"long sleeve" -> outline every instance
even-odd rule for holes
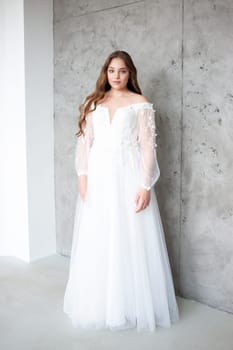
[[[89,152],[93,142],[94,136],[93,129],[93,125],[91,113],[89,113],[86,117],[86,124],[84,130],[84,135],[79,136],[76,142],[75,155],[75,169],[78,176],[83,175],[88,175],[88,162]]]
[[[157,147],[156,138],[155,111],[152,104],[149,104],[149,106],[145,106],[138,110],[138,135],[140,147],[141,161],[141,186],[148,190],[156,183],[160,175],[160,171],[157,160],[157,156],[156,147]]]

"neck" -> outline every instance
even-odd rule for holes
[[[125,95],[128,91],[128,89],[127,88],[119,90],[118,90],[111,88],[111,89],[108,94],[110,98],[111,97],[116,98],[124,97]]]

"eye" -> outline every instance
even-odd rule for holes
[[[109,69],[108,71],[109,73],[113,73],[114,72],[113,69]]]

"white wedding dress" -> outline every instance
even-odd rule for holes
[[[77,200],[70,262],[69,277],[64,297],[64,311],[70,318],[74,327],[82,329],[105,329],[118,330],[132,328],[154,331],[157,326],[170,327],[172,323],[179,319],[179,315],[164,234],[155,192],[151,189],[151,198],[149,206],[140,212],[135,212],[135,195],[141,187],[150,188],[157,182],[160,172],[156,156],[156,146],[155,111],[151,102],[141,102],[118,108],[111,122],[108,108],[98,104],[96,110],[88,114],[86,118],[85,136],[79,137],[77,141],[75,160],[77,175],[88,174],[88,183],[85,202],[78,196]]]

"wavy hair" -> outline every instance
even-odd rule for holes
[[[80,112],[78,124],[79,130],[75,135],[80,136],[84,133],[85,123],[85,119],[88,113],[92,112],[96,109],[97,103],[103,99],[107,91],[109,91],[111,88],[110,84],[108,83],[107,72],[110,63],[113,58],[121,58],[125,63],[129,71],[129,78],[127,84],[127,88],[131,91],[135,92],[139,94],[143,94],[142,93],[137,80],[137,70],[130,55],[125,51],[118,50],[113,52],[108,56],[101,69],[101,71],[96,83],[96,87],[94,92],[87,96],[84,102],[80,105],[79,110]]]

